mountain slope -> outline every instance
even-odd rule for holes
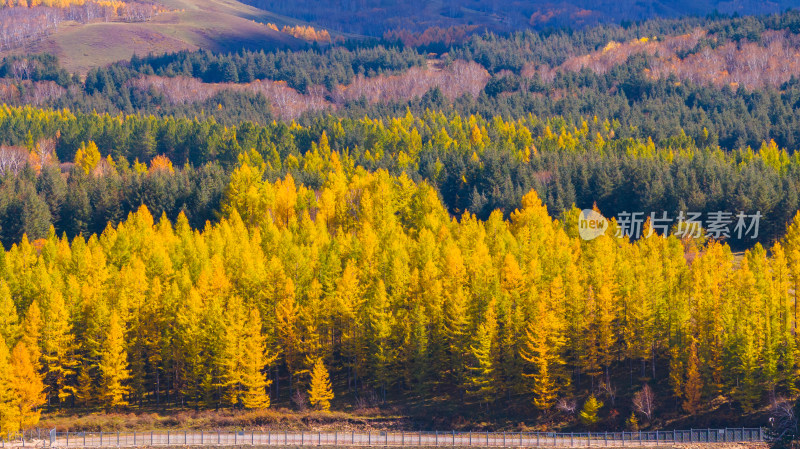
[[[73,72],[86,73],[90,68],[130,58],[134,54],[162,53],[203,48],[215,51],[234,51],[244,48],[252,49],[267,48],[296,48],[302,46],[303,42],[291,36],[268,28],[265,23],[269,21],[279,23],[297,23],[293,20],[289,20],[232,0],[166,0],[158,2],[169,10],[158,15],[149,21],[136,23],[116,22],[97,22],[86,24],[67,22],[61,25],[55,33],[38,42],[6,53],[48,52],[57,55],[66,69]]]
[[[290,2],[282,0],[243,0],[243,2],[271,11],[314,23],[331,30],[379,36],[386,31],[404,29],[419,33],[430,27],[452,27],[475,26],[501,32],[528,28],[532,26],[537,28],[564,27],[575,29],[600,23],[643,20],[659,17],[703,16],[717,11],[721,13],[745,15],[776,13],[798,4],[793,0],[602,0],[524,0],[514,1],[492,0],[409,0],[403,3],[392,0],[342,0],[334,2],[320,2],[316,0],[297,0]]]

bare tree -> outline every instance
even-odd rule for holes
[[[0,145],[0,173],[4,174],[10,171],[11,172],[16,174],[26,164],[28,153],[23,147]]]
[[[655,396],[649,384],[644,384],[642,390],[641,390],[634,394],[633,400],[633,404],[635,411],[645,416],[649,422],[651,420],[656,407]]]
[[[781,449],[791,447],[793,442],[797,440],[800,435],[800,417],[797,412],[800,402],[797,403],[787,398],[773,395],[771,402],[770,418],[769,419],[770,424],[769,435],[772,447]]]
[[[11,71],[14,78],[20,80],[25,80],[30,78],[30,73],[33,68],[33,62],[26,58],[24,59],[18,59],[13,62],[11,66]]]
[[[292,401],[300,412],[305,412],[308,408],[308,398],[306,393],[298,389],[292,396]]]
[[[120,15],[125,22],[145,22],[151,20],[154,16],[160,12],[154,5],[137,2],[130,2],[125,4]]]
[[[697,83],[708,83],[721,87],[725,85],[741,85],[750,89],[760,88],[766,86],[778,86],[791,78],[791,74],[797,73],[800,50],[796,37],[786,30],[771,30],[763,32],[761,42],[729,42],[714,48],[703,46],[699,52],[689,52],[688,56],[681,54],[696,47],[707,32],[699,29],[691,33],[677,36],[670,36],[657,40],[635,40],[619,43],[613,41],[601,49],[588,54],[571,56],[556,69],[563,71],[578,71],[585,67],[602,74],[617,65],[623,64],[629,56],[639,53],[650,55],[650,67],[647,73],[650,78],[665,78],[673,74],[679,78]],[[523,70],[523,76],[534,76],[530,67]]]
[[[601,381],[599,387],[600,392],[608,398],[613,408],[615,406],[616,392],[616,388],[611,385],[610,381]]]
[[[55,147],[56,149],[55,139],[52,138],[48,139],[43,139],[37,142],[34,152],[35,155],[38,160],[39,167],[43,167],[50,164],[54,162],[55,158]]]
[[[556,404],[556,409],[562,413],[570,415],[574,415],[577,409],[577,404],[575,400],[566,398],[560,398]]]

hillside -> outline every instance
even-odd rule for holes
[[[267,27],[265,22],[296,23],[232,0],[164,0],[159,2],[167,11],[157,15],[147,22],[130,23],[121,21],[95,22],[84,24],[72,21],[60,25],[56,32],[37,42],[0,54],[4,56],[10,54],[46,52],[57,55],[63,66],[71,72],[85,73],[91,68],[130,58],[134,53],[140,55],[202,49],[222,52],[249,49],[297,48],[303,46],[303,41]]]
[[[691,2],[676,0],[572,0],[562,1],[540,0],[507,1],[459,0],[416,0],[400,3],[389,0],[344,0],[336,2],[318,2],[314,0],[301,0],[290,2],[278,0],[242,0],[247,4],[317,24],[333,30],[377,36],[381,36],[386,31],[403,29],[419,32],[431,27],[442,28],[472,26],[503,32],[528,28],[580,28],[601,23],[648,20],[656,17],[667,18],[690,16],[703,16],[714,13],[748,15],[780,12],[797,4],[790,0],[759,1],[755,0],[702,0]]]

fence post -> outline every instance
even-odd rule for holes
[[[489,447],[489,433],[487,430],[486,435],[486,446]]]
[[[506,445],[506,433],[504,430],[503,435],[503,447],[507,446]]]
[[[67,431],[66,436],[66,446],[69,447],[69,431]]]
[[[624,448],[625,444],[625,431],[623,430],[621,435],[622,441],[622,445]]]
[[[570,446],[573,447],[574,447],[574,434],[575,433],[571,432],[570,437]]]
[[[456,431],[452,430],[452,446],[455,446],[455,432]]]
[[[255,445],[254,444],[254,431],[251,430],[251,446]]]
[[[435,433],[435,446],[438,446],[438,430],[436,430]]]
[[[759,441],[763,441],[763,427],[759,427]]]

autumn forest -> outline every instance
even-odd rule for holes
[[[50,415],[178,410],[314,410],[360,414],[368,397],[373,412],[428,418],[470,429],[501,428],[511,422],[537,429],[654,429],[696,425],[766,425],[769,415],[800,396],[800,152],[800,13],[790,11],[764,16],[713,15],[568,29],[498,33],[476,28],[399,30],[360,40],[304,25],[269,28],[305,42],[301,48],[217,52],[200,49],[138,57],[72,74],[52,54],[9,54],[0,61],[0,372],[0,437],[33,427]],[[640,238],[624,234],[621,216],[634,212],[760,214],[759,229],[751,238],[723,237],[701,228],[697,239],[661,229],[644,219]],[[587,241],[579,232],[582,209],[594,209],[611,223],[598,237]],[[15,5],[9,2],[0,15],[22,8],[68,9],[69,5]]]

